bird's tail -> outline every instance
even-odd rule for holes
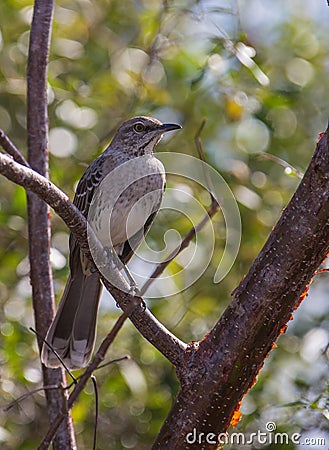
[[[48,367],[58,367],[62,364],[50,348],[54,349],[64,362],[68,368],[73,370],[81,368],[87,365],[94,347],[98,308],[101,289],[101,284],[98,273],[89,273],[87,276],[83,271],[81,264],[77,264],[74,276],[70,275],[68,280],[56,315],[47,333],[46,340],[49,346],[44,343],[41,356],[42,362]]]

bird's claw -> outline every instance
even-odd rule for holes
[[[141,294],[141,293],[138,287],[135,283],[131,283],[130,285],[129,294],[135,297],[138,296],[138,298]]]

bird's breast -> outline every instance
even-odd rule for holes
[[[136,234],[145,224],[150,215],[159,209],[163,194],[165,183],[165,171],[161,162],[151,155],[140,156],[129,160],[109,171],[94,194],[89,211],[88,219],[100,241],[105,246],[118,246]]]

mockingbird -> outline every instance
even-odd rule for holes
[[[179,124],[163,123],[154,118],[141,116],[128,120],[122,124],[108,147],[87,169],[78,184],[73,202],[89,220],[102,245],[113,249],[123,265],[127,263],[149,229],[160,206],[165,186],[165,175],[163,165],[153,154],[154,149],[164,133],[181,128]],[[101,283],[98,271],[80,250],[75,238],[71,234],[69,242],[70,254],[70,274],[56,315],[47,333],[46,340],[70,369],[78,369],[87,365],[94,347],[98,307],[101,290]],[[61,363],[49,347],[44,343],[41,358],[43,363],[49,367],[59,367]],[[127,175],[111,176],[123,166],[127,168]],[[95,195],[98,201],[92,212],[91,206]],[[133,183],[129,184],[129,175],[134,172]],[[110,203],[112,210],[108,216]],[[105,179],[107,183],[101,188]]]

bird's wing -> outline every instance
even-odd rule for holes
[[[123,263],[127,264],[133,255],[138,246],[140,245],[147,233],[153,222],[156,215],[158,211],[154,211],[148,218],[143,228],[140,229],[137,233],[124,243],[123,248],[119,256]]]
[[[103,178],[104,153],[90,164],[81,178],[77,186],[75,196],[73,202],[75,205],[83,214],[87,219],[88,215],[89,209],[95,190],[101,182]],[[70,264],[71,274],[74,275],[75,266],[75,262],[79,261],[80,257],[80,248],[76,240],[72,234],[70,234],[69,242],[70,254]]]
[[[103,167],[105,159],[103,153],[88,167],[78,183],[73,203],[74,203],[81,212],[87,217],[89,209],[95,189],[99,186],[103,178]]]
[[[88,217],[89,210],[95,191],[98,187],[104,178],[104,176],[124,161],[119,162],[118,158],[111,160],[111,155],[107,154],[106,155],[102,154],[88,167],[78,184],[73,202],[84,215],[86,217]],[[142,241],[152,224],[157,213],[161,203],[161,198],[159,202],[156,206],[155,204],[152,212],[141,229],[127,241],[122,244],[123,246],[119,254],[120,259],[126,264],[130,259],[135,251]],[[70,235],[70,247],[71,261],[80,254],[77,243],[72,235]],[[163,192],[165,188],[165,184],[164,183]],[[73,266],[70,271],[74,270]]]

